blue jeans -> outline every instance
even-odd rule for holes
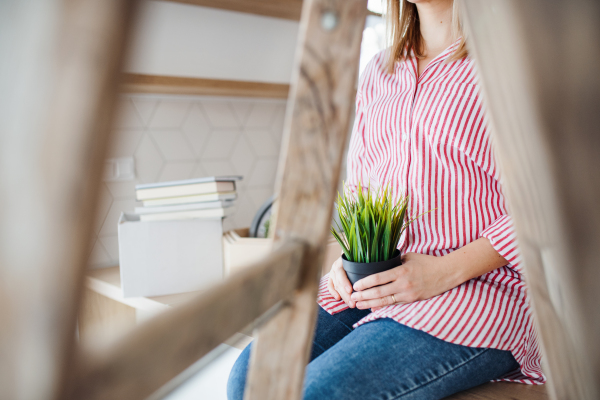
[[[368,310],[348,309],[332,316],[319,307],[318,320],[312,349],[311,360],[306,369],[304,392],[304,400],[330,400],[375,399],[379,400],[440,399],[455,393],[490,381],[518,368],[518,364],[510,352],[493,349],[467,347],[446,342],[421,331],[410,328],[389,319],[379,319],[352,329],[352,325],[369,314]],[[229,400],[242,400],[248,367],[251,344],[241,353],[230,374],[227,390]]]

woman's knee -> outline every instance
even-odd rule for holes
[[[244,391],[245,387],[251,348],[251,344],[249,344],[242,352],[234,364],[229,376],[227,384],[227,394],[228,400],[242,400],[244,396]]]

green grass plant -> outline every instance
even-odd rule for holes
[[[359,181],[355,196],[346,186],[342,197],[338,192],[337,209],[340,225],[336,222],[337,230],[332,226],[331,232],[340,245],[347,260],[354,262],[366,263],[390,260],[394,255],[401,236],[406,227],[417,218],[409,219],[408,212],[408,195],[394,202],[389,186],[376,192],[369,187],[364,188]]]

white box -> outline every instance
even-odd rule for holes
[[[122,213],[118,225],[118,233],[121,285],[124,297],[148,297],[194,291],[207,287],[223,279],[222,230],[222,219],[194,219],[186,220],[141,222],[138,215]]]

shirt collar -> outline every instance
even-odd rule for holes
[[[461,36],[441,53],[429,62],[425,69],[423,73],[431,68],[440,62],[444,61],[449,58],[460,44],[463,36]],[[407,61],[411,64],[416,80],[418,75],[417,70],[417,65],[415,56],[412,48],[410,52],[410,57]]]
[[[461,36],[441,53],[431,61],[431,64],[435,63],[433,62],[443,61],[450,57],[460,44],[462,40],[462,36]]]
[[[459,37],[459,38],[454,41],[456,42],[454,42],[431,61],[431,63],[436,62],[442,60],[444,60],[449,57],[460,44],[461,40],[462,40],[462,36]],[[410,57],[408,58],[413,58],[415,57],[414,52],[411,48],[410,53]]]

